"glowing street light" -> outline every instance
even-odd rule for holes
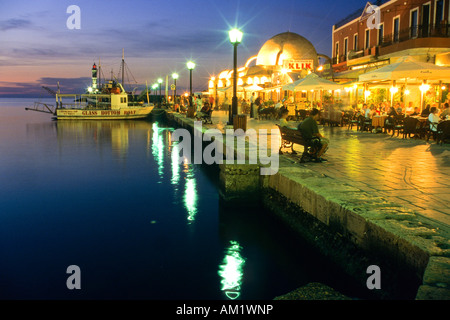
[[[233,119],[236,114],[237,116],[237,93],[236,95],[237,89],[237,47],[240,42],[241,42],[243,35],[243,34],[240,30],[235,28],[229,31],[229,39],[231,44],[233,44],[234,51],[233,52],[233,90],[232,105],[232,109],[229,116],[229,123],[227,124],[233,124]]]
[[[161,105],[161,89],[163,81],[163,80],[162,78],[158,78],[157,83],[158,81],[159,87],[159,99],[158,99]]]

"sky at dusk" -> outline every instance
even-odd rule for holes
[[[177,72],[179,76],[177,83],[180,91],[189,87],[189,72],[186,67],[186,61],[191,60],[197,64],[193,72],[193,91],[206,90],[209,77],[232,67],[232,47],[228,39],[228,30],[236,26],[244,32],[242,43],[238,47],[238,66],[243,66],[247,59],[257,54],[261,46],[274,35],[288,31],[297,33],[310,40],[318,52],[331,56],[331,35],[332,25],[366,5],[365,0],[318,0],[314,1],[294,0],[188,0],[162,0],[98,1],[72,0],[48,1],[0,0],[0,96],[24,94],[45,95],[42,85],[55,89],[58,80],[63,93],[82,92],[90,83],[91,65],[101,60],[103,75],[109,79],[112,72],[118,79],[123,48],[128,69],[126,80],[134,87],[155,83],[157,78]],[[80,7],[80,29],[69,29],[66,24],[72,13],[67,13],[67,9],[71,4]]]

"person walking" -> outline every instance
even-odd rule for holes
[[[250,118],[254,118],[254,107],[255,97],[255,93],[253,92],[250,98]]]

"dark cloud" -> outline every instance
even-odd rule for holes
[[[13,18],[8,20],[2,21],[0,21],[0,31],[6,31],[14,29],[23,29],[32,26],[32,24],[30,20],[29,20]]]

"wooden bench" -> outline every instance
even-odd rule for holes
[[[307,142],[303,137],[300,131],[296,129],[292,129],[288,127],[283,126],[283,127],[277,124],[278,129],[279,127],[281,138],[281,143],[279,151],[280,154],[282,154],[282,148],[291,148],[292,153],[296,153],[293,149],[293,144],[298,144],[304,146],[305,148],[308,146]]]

